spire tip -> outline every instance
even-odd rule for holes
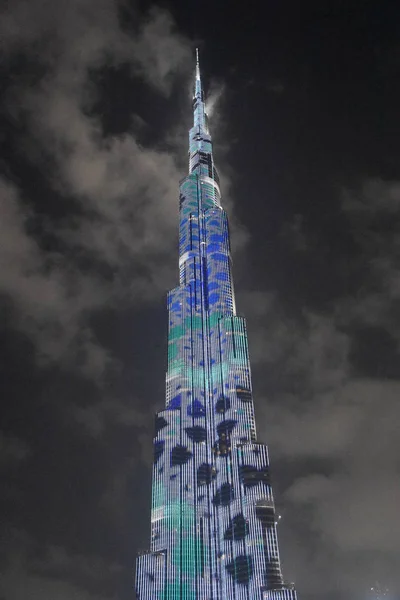
[[[196,79],[199,80],[200,80],[200,74],[199,57],[199,50],[197,46],[196,51]]]

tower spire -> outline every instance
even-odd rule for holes
[[[195,81],[194,100],[199,102],[203,102],[204,97],[203,92],[200,73],[199,54],[199,50],[200,49],[196,48],[196,62],[195,77]],[[204,112],[204,106],[200,107]]]
[[[200,80],[200,74],[199,57],[199,51],[197,47],[196,50],[196,80]]]
[[[200,72],[199,57],[199,51],[196,47],[196,66],[195,75],[194,96],[193,100],[194,122],[194,126],[200,131],[204,133],[208,133],[208,128],[206,115],[205,111],[204,96],[201,80]]]

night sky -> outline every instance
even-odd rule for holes
[[[0,371],[2,416],[0,423],[1,514],[0,600],[134,600],[133,577],[136,552],[149,546],[153,413],[163,407],[167,321],[164,295],[177,284],[178,183],[187,171],[187,133],[190,126],[194,49],[198,44],[224,204],[230,216],[237,309],[247,318],[259,441],[269,444],[276,503],[282,517],[279,532],[284,579],[296,582],[300,600],[366,600],[376,580],[391,589],[390,600],[400,595],[400,10],[395,1],[282,0],[234,3],[208,0],[152,4],[103,0],[11,0],[2,3],[0,23],[1,68],[0,291]]]

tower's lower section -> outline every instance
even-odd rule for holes
[[[151,551],[140,556],[137,561],[136,590],[138,600],[297,600],[295,590],[283,583],[277,542],[275,509],[269,478],[268,450],[265,445],[251,442],[235,444],[225,435],[221,443],[216,443],[211,457],[208,447],[200,441],[189,443],[186,427],[182,426],[181,411],[173,404],[174,409],[162,411],[156,418],[159,430],[155,439],[155,461],[153,473],[153,495]],[[201,407],[192,401],[185,413],[190,413],[197,423],[189,429],[190,436],[194,427],[197,433],[201,430],[200,422],[207,417],[201,412],[192,411]],[[229,426],[231,436],[236,426],[234,419],[227,420],[222,412],[223,431]],[[180,430],[182,438],[175,439]],[[217,399],[216,405],[219,410],[220,403]]]
[[[150,552],[139,557],[137,565],[136,586],[138,600],[296,600],[295,591],[283,583],[281,571],[276,528],[277,522],[269,472],[268,446],[257,442],[256,435],[245,322],[243,318],[227,314],[194,311],[197,287],[189,285],[172,291],[169,296],[169,366],[167,374],[167,407],[156,415],[155,426]]]
[[[167,598],[166,593],[166,577],[167,573],[166,556],[166,551],[161,552],[150,552],[142,554],[137,558],[136,565],[136,594],[137,600],[163,600]],[[175,598],[181,598],[178,594]]]
[[[235,600],[239,597],[245,597],[251,600],[297,600],[297,592],[292,584],[283,584],[274,589],[260,589],[260,593],[256,595],[250,594],[248,589],[238,596],[233,592],[230,596],[224,595],[211,595],[205,589],[196,591],[192,586],[176,581],[168,582],[167,571],[167,563],[168,559],[166,550],[157,552],[148,552],[138,557],[136,568],[136,592],[137,600]]]

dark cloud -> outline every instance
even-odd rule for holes
[[[2,576],[0,584],[0,592],[6,598],[11,598],[15,600],[26,598],[27,592],[33,600],[48,600],[56,598],[66,600],[72,597],[78,600],[91,600],[95,598],[103,600],[111,600],[117,597],[112,590],[121,571],[120,565],[110,563],[97,556],[85,556],[70,553],[64,548],[60,546],[43,545],[35,541],[30,535],[23,531],[12,529],[5,533],[4,538],[7,545],[7,555],[2,558]],[[103,590],[100,594],[99,589]]]
[[[178,183],[184,172],[180,159],[186,150],[187,130],[165,131],[167,141],[174,137],[174,153],[140,144],[133,132],[104,137],[100,115],[92,112],[99,93],[93,81],[93,72],[128,64],[134,75],[142,77],[160,94],[169,94],[172,83],[182,69],[186,70],[191,53],[188,41],[174,31],[174,24],[169,14],[154,8],[142,20],[134,19],[137,25],[129,33],[123,28],[118,4],[105,0],[97,9],[94,21],[91,2],[73,3],[60,12],[54,4],[17,2],[7,14],[3,24],[3,42],[5,53],[25,52],[31,43],[38,50],[32,59],[41,65],[40,74],[34,82],[22,78],[10,86],[5,99],[8,114],[27,123],[30,140],[30,159],[39,164],[55,194],[54,201],[61,203],[62,198],[71,198],[66,217],[41,226],[51,232],[61,250],[55,253],[44,252],[28,230],[29,216],[24,197],[16,184],[3,180],[1,191],[3,199],[3,227],[7,230],[1,260],[7,262],[11,253],[16,264],[10,277],[19,281],[9,281],[5,273],[2,291],[13,301],[19,328],[28,333],[37,347],[39,360],[69,364],[79,355],[79,366],[86,377],[97,378],[113,365],[113,358],[98,341],[88,321],[88,314],[126,302],[135,302],[157,298],[172,286],[175,267],[172,261],[176,236],[176,200]],[[78,263],[93,261],[100,269],[83,269]],[[246,239],[242,228],[237,227],[236,246]],[[220,91],[210,96],[213,107]],[[228,190],[228,177],[222,176],[223,183]]]
[[[291,481],[287,480],[281,502],[286,516],[282,525],[284,542],[285,572],[296,579],[300,587],[312,594],[323,593],[359,597],[361,582],[384,578],[393,590],[399,587],[398,508],[400,504],[398,438],[400,380],[398,366],[398,311],[394,310],[397,300],[399,203],[397,182],[368,181],[362,182],[357,190],[342,192],[342,206],[355,247],[352,260],[364,265],[357,298],[342,292],[320,315],[306,308],[294,315],[275,293],[253,292],[239,295],[238,303],[249,316],[250,351],[255,371],[255,390],[266,396],[257,403],[258,435],[269,440],[273,464],[279,480],[279,470],[289,470]],[[380,331],[386,331],[394,343],[385,343]],[[385,375],[391,362],[390,379]],[[298,550],[305,545],[308,550],[304,553]]]
[[[3,295],[12,302],[12,314],[15,326],[29,335],[36,345],[39,363],[76,361],[76,356],[80,355],[80,363],[78,367],[87,376],[99,376],[112,360],[106,349],[98,344],[93,332],[83,318],[87,310],[95,310],[104,305],[110,295],[96,276],[88,276],[78,270],[60,255],[43,251],[33,236],[28,233],[29,211],[23,208],[19,195],[14,186],[3,181],[1,185],[1,225],[2,233],[0,289]]]
[[[94,9],[90,1],[72,3],[60,10],[57,4],[45,2],[16,2],[4,16],[2,42],[5,54],[25,53],[34,48],[29,60],[40,69],[34,83],[23,76],[11,85],[6,96],[6,111],[15,119],[24,119],[33,142],[34,161],[40,161],[48,182],[56,193],[74,198],[69,216],[55,224],[45,224],[63,251],[50,252],[44,250],[29,230],[30,215],[23,196],[14,182],[3,180],[1,185],[3,242],[1,251],[2,271],[1,291],[12,301],[16,323],[36,344],[39,360],[69,364],[74,362],[86,376],[99,378],[114,360],[98,341],[87,317],[92,313],[115,304],[123,296],[133,302],[162,292],[171,278],[171,262],[164,251],[173,248],[176,219],[176,189],[181,175],[171,155],[164,151],[141,147],[131,133],[107,138],[103,136],[99,115],[89,114],[88,110],[96,100],[97,93],[91,77],[93,70],[127,64],[162,94],[168,93],[173,79],[179,69],[186,65],[190,52],[188,43],[173,31],[173,23],[168,13],[153,8],[144,20],[138,22],[134,36],[123,29],[118,4],[106,0]],[[93,269],[89,272],[76,264],[81,255],[91,258],[113,274],[106,279]]]
[[[29,456],[31,451],[29,445],[23,440],[11,435],[6,435],[0,431],[0,467],[15,466],[16,463],[25,461]]]
[[[398,181],[385,181],[373,179],[363,182],[357,190],[344,190],[342,204],[343,210],[350,222],[352,234],[358,249],[358,260],[364,262],[366,275],[355,298],[346,298],[338,307],[338,315],[342,322],[357,322],[367,326],[382,327],[400,343],[400,323],[398,317],[400,294],[400,193]]]

